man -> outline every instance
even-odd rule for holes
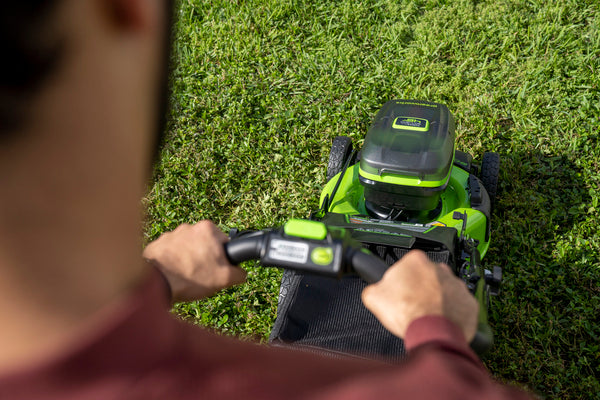
[[[526,395],[494,384],[466,343],[474,336],[477,305],[462,283],[446,267],[430,263],[422,253],[411,253],[387,272],[382,281],[365,289],[362,300],[391,332],[404,338],[411,357],[405,365],[393,367],[373,362],[343,361],[234,341],[176,321],[168,314],[170,292],[174,301],[205,297],[222,288],[244,282],[245,272],[228,263],[223,253],[224,234],[208,221],[182,226],[149,245],[141,258],[140,205],[156,151],[157,115],[163,114],[169,5],[163,0],[25,0],[0,6],[1,47],[6,56],[0,68],[0,288],[0,399],[305,398],[518,398]]]

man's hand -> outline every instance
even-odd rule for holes
[[[211,221],[201,221],[194,225],[184,224],[171,232],[165,233],[146,247],[143,253],[143,257],[158,268],[165,276],[171,288],[174,301],[188,301],[203,298],[211,295],[224,288],[245,282],[246,272],[241,268],[231,265],[226,258],[223,246],[228,240],[227,236],[222,232]]]
[[[389,269],[380,281],[365,288],[362,294],[362,300],[365,305],[390,332],[400,337],[404,337],[411,322],[423,316],[432,315],[444,316],[457,325],[463,332],[468,343],[472,340],[476,333],[479,304],[470,293],[463,281],[456,277],[447,265],[432,263],[422,251],[411,251]]]

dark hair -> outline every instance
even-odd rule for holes
[[[65,51],[65,39],[52,30],[53,14],[61,0],[12,0],[0,6],[0,52],[3,56],[3,61],[0,61],[0,141],[7,138],[27,120],[28,108],[32,99],[59,64]],[[161,91],[157,100],[157,114],[153,160],[157,161],[163,144],[168,112],[170,89],[169,81],[171,66],[170,57],[174,11],[174,0],[166,0],[165,4],[167,20],[167,34],[164,38],[164,60],[160,86]]]
[[[18,127],[26,117],[26,109],[28,102],[50,75],[60,61],[62,49],[62,44],[59,37],[52,37],[52,33],[49,28],[53,21],[52,15],[60,0],[20,0],[4,2],[0,7],[0,52],[3,60],[0,64],[0,138],[6,137],[7,132]]]

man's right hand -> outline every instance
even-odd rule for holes
[[[174,301],[187,301],[200,299],[211,295],[224,288],[245,282],[246,272],[241,268],[231,265],[225,255],[224,244],[228,241],[228,237],[211,222],[206,220],[193,225],[183,224],[173,231],[165,233],[145,248],[142,256],[161,271],[169,283]]]
[[[409,325],[415,320],[423,316],[434,315],[444,316],[458,326],[463,332],[468,343],[474,338],[477,328],[479,305],[467,288],[463,281],[456,277],[448,266],[444,264],[436,264],[430,261],[425,253],[416,250],[410,252],[388,269],[380,281],[365,288],[362,294],[362,300],[365,305],[390,332],[400,337],[404,337]]]

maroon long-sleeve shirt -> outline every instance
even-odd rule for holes
[[[125,300],[117,312],[113,313],[93,335],[79,341],[61,355],[29,368],[0,376],[0,399],[20,400],[37,399],[67,400],[116,399],[392,399],[526,399],[528,395],[515,389],[501,386],[494,382],[468,346],[459,329],[443,317],[425,317],[411,323],[404,342],[410,356],[404,364],[396,366],[360,360],[343,360],[245,342],[214,334],[204,329],[178,321],[169,314],[167,294],[162,280],[154,273],[143,286]]]

